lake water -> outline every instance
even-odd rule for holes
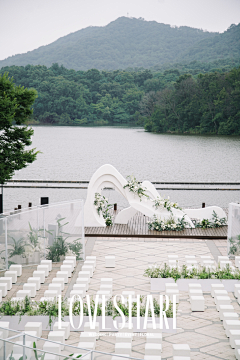
[[[89,180],[95,171],[102,165],[108,163],[113,165],[124,176],[133,175],[140,181],[146,180],[155,181],[207,181],[217,182],[222,181],[240,182],[240,137],[195,136],[146,133],[143,129],[133,128],[101,127],[50,127],[38,126],[34,127],[33,146],[41,152],[35,162],[15,174],[14,179],[69,180]],[[20,203],[25,208],[30,201],[37,206],[40,196],[49,196],[51,202],[80,198],[86,198],[86,190],[62,189],[10,189],[4,189],[4,211],[12,209]],[[240,191],[176,191],[166,190],[160,191],[161,195],[166,195],[184,207],[193,206],[201,206],[202,201],[209,205],[217,205],[227,207],[230,201],[240,201]],[[110,202],[117,202],[120,207],[127,206],[126,201],[113,191],[105,190]]]

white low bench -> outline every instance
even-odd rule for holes
[[[48,290],[53,290],[57,291],[57,295],[61,295],[61,293],[62,289],[61,291],[62,286],[61,284],[53,283],[52,283],[48,285]]]
[[[48,265],[49,271],[49,273],[52,269],[52,260],[41,260],[41,265]]]
[[[53,331],[64,331],[65,333],[65,340],[67,340],[69,338],[70,334],[70,322],[65,322],[61,321],[61,328],[63,329],[59,329],[59,323],[57,322],[56,321],[53,327]]]
[[[58,291],[56,290],[46,290],[44,293],[44,297],[53,297],[54,298],[58,296]]]
[[[6,271],[4,275],[6,277],[10,277],[12,278],[12,282],[14,285],[17,281],[17,271]]]
[[[27,295],[27,297],[31,297],[31,290],[18,290],[16,294],[16,297],[25,298]]]
[[[108,268],[115,268],[115,256],[105,256],[105,267]]]
[[[228,296],[228,292],[226,290],[222,290],[216,289],[214,291],[214,301],[216,305],[216,300],[217,302],[216,298],[220,296]]]
[[[20,345],[23,345],[23,341],[18,341],[13,345],[13,349],[12,351],[14,355],[15,353],[15,358],[13,354],[12,357],[16,359],[20,359],[21,356],[22,358],[23,352],[23,346]],[[31,359],[31,356],[33,352],[33,349],[31,349],[33,346],[33,341],[26,341],[25,345],[26,345],[25,351],[26,359]]]
[[[52,279],[52,283],[55,284],[60,284],[61,286],[61,291],[65,290],[64,289],[64,284],[65,280],[66,279],[62,278],[58,277],[60,278],[56,277]]]
[[[234,312],[225,312],[227,313],[223,313],[223,326],[225,330],[226,328],[226,320],[238,320],[239,318],[238,314]]]
[[[233,306],[231,305],[219,305],[219,312],[220,320],[223,320],[223,313],[228,312],[233,312],[235,311]]]
[[[17,271],[17,275],[18,277],[22,275],[22,265],[16,264],[12,264],[9,268],[10,271]]]
[[[47,264],[43,265],[38,265],[37,267],[37,271],[44,271],[45,273],[45,277],[48,277],[49,273],[49,265],[45,265]]]
[[[45,281],[45,271],[34,271],[33,273],[33,277],[40,277],[41,284],[43,284]]]
[[[177,289],[173,289],[167,288],[166,293],[167,297],[168,295],[171,301],[172,303],[173,301],[173,295],[176,295],[176,303],[179,303],[179,290]]]
[[[86,284],[74,284],[73,286],[73,290],[78,290],[83,291],[82,297],[85,297],[86,295]]]
[[[219,310],[219,306],[222,305],[231,305],[231,300],[229,296],[217,296],[215,297],[216,303],[216,307],[218,312]]]
[[[191,296],[190,299],[191,307],[191,311],[193,312],[198,311],[203,312],[205,309],[205,300],[203,296]]]
[[[117,332],[116,335],[115,343],[128,343],[132,344],[133,334],[133,333]]]
[[[71,278],[72,268],[72,266],[70,265],[61,265],[60,267],[60,271],[63,271],[68,272],[68,278]]]
[[[108,285],[102,284],[100,286],[100,291],[109,291],[112,297],[112,285]]]
[[[73,272],[75,267],[74,264],[74,260],[64,260],[63,263],[63,265],[66,265],[71,266],[72,270],[70,271]]]
[[[230,337],[230,330],[239,330],[240,332],[240,321],[238,320],[226,320],[225,323],[226,329],[225,327],[225,332],[227,337]]]
[[[83,265],[81,270],[83,271],[87,271],[90,272],[90,277],[94,276],[93,275],[94,270],[94,266],[92,265]]]
[[[190,348],[188,344],[175,344],[171,345],[173,346],[173,356],[190,357]]]
[[[7,290],[11,290],[12,288],[12,277],[0,277],[0,283],[7,283]]]
[[[23,290],[30,290],[31,292],[31,297],[35,297],[36,295],[36,283],[25,283],[23,286]]]
[[[88,278],[89,280],[90,283],[90,278],[91,272],[89,271],[79,271],[78,276],[78,278]]]
[[[61,354],[61,345],[59,344],[46,341],[45,342],[43,345],[43,349],[44,351],[53,353],[57,354]],[[47,358],[45,356],[44,360]]]
[[[224,290],[224,285],[222,284],[211,284],[211,296],[213,297],[215,296],[214,293],[215,290]]]
[[[83,342],[81,341],[79,342],[77,347],[78,347],[80,352],[82,355],[87,353],[88,351],[89,353],[89,350],[95,350],[95,343],[93,342]],[[89,354],[89,360],[91,359],[92,360],[91,358],[91,354]],[[84,360],[86,358],[88,358],[84,356]],[[86,350],[87,348],[88,350]]]
[[[235,348],[235,341],[240,339],[240,330],[231,329],[229,330],[230,346],[233,348]]]
[[[95,344],[96,347],[96,332],[90,331],[92,332],[85,332],[85,331],[80,333],[80,340],[81,344],[83,342],[91,342],[89,343],[94,342]]]
[[[126,354],[130,356],[131,356],[132,346],[132,344],[130,343],[116,343],[115,346],[115,353],[118,354]]]
[[[41,278],[39,277],[30,277],[27,279],[27,283],[31,283],[29,284],[33,283],[36,284],[36,290],[38,291],[40,289],[41,285]]]
[[[36,331],[37,333],[37,337],[41,337],[42,335],[42,322],[27,322],[25,325],[24,330],[27,331]]]
[[[158,332],[154,333],[146,333],[146,343],[158,343],[158,344],[162,342],[162,334],[161,332]]]
[[[91,278],[87,278],[79,277],[76,279],[76,284],[81,284],[86,286],[86,292],[89,288],[89,281],[90,283],[89,279]]]
[[[61,350],[65,349],[64,348],[65,340],[65,331],[60,331],[60,330],[58,331],[50,331],[48,335],[48,339],[52,341],[60,342],[61,344]]]
[[[83,290],[71,290],[70,294],[70,298],[71,298],[76,295],[79,295],[82,299],[86,294],[87,293]]]
[[[96,269],[96,256],[86,256],[86,260],[89,261],[87,260],[94,261],[95,265],[94,265]]]
[[[68,271],[57,271],[56,276],[58,278],[64,278],[64,283],[68,283]]]
[[[195,288],[189,290],[189,294],[190,298],[192,296],[203,296],[203,293],[201,288],[196,288],[194,289]]]
[[[0,283],[0,289],[2,292],[2,297],[5,297],[7,294],[7,283]]]
[[[74,268],[76,265],[76,256],[72,255],[70,256],[65,256],[65,260],[73,260],[74,262]]]
[[[160,356],[162,351],[162,344],[152,343],[146,343],[145,346],[145,354],[146,356],[150,355],[151,356]]]

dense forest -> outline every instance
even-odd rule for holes
[[[177,80],[174,85],[157,92],[150,92],[143,97],[141,103],[141,113],[145,120],[145,128],[147,131],[163,133],[165,132],[178,133],[199,133],[203,134],[240,135],[240,67],[232,69],[229,73],[216,73],[199,74],[195,80],[190,74],[181,75]]]
[[[100,71],[96,69],[85,71],[69,70],[54,63],[49,69],[45,66],[14,66],[2,68],[0,74],[7,72],[16,84],[31,88],[35,88],[38,92],[38,97],[34,104],[34,113],[29,122],[33,124],[72,125],[143,125],[147,131],[160,132],[232,134],[240,135],[240,67],[229,70],[236,62],[220,60],[206,64],[193,61],[189,64],[178,64],[178,69],[170,69],[162,71],[141,69],[125,71],[120,70],[110,71]],[[212,69],[212,72],[205,72],[202,68]]]
[[[15,55],[4,60],[0,61],[0,68],[4,66],[19,65],[25,66],[29,64],[34,65],[44,65],[49,67],[54,63],[58,63],[69,69],[80,70],[88,70],[94,68],[100,70],[113,70],[139,67],[148,68],[169,63],[180,62],[180,63],[194,61],[207,62],[226,58],[233,59],[240,57],[240,25],[231,25],[229,29],[222,34],[209,32],[189,27],[173,27],[153,21],[144,21],[144,19],[138,19],[125,17],[121,17],[106,26],[100,27],[89,27],[70,34],[61,38],[50,44],[24,54]]]

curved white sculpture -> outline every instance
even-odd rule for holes
[[[107,164],[100,167],[93,175],[89,183],[87,196],[84,208],[84,225],[87,227],[105,227],[105,221],[102,214],[98,214],[94,205],[95,193],[100,193],[106,187],[112,187],[128,200],[130,206],[118,213],[115,219],[115,224],[127,224],[130,219],[139,211],[146,216],[151,217],[154,215],[167,219],[173,216],[175,220],[181,219],[184,215],[189,228],[195,228],[190,218],[203,219],[203,218],[211,220],[214,209],[219,217],[226,217],[225,212],[220,207],[214,206],[201,209],[190,209],[182,210],[171,208],[171,213],[165,208],[159,208],[156,210],[153,206],[153,201],[159,197],[159,194],[152,183],[148,181],[142,182],[142,187],[146,189],[145,193],[148,195],[148,198],[144,197],[141,199],[136,195],[128,190],[128,188],[123,189],[126,184],[127,186],[127,180],[111,165]]]
[[[104,187],[112,187],[127,199],[130,205],[130,207],[119,212],[115,219],[115,224],[127,224],[128,222],[138,211],[142,213],[146,216],[151,217],[155,214],[168,219],[172,214],[166,209],[153,209],[153,201],[159,194],[153,185],[148,181],[143,182],[143,186],[147,188],[146,192],[149,197],[141,200],[140,202],[140,198],[128,190],[128,188],[124,189],[124,186],[127,185],[127,180],[111,165],[107,164],[100,167],[93,175],[89,183],[87,197],[84,207],[84,225],[88,227],[105,227],[105,221],[102,215],[99,216],[94,205],[95,193],[101,193]],[[181,219],[185,214],[180,210],[172,209],[173,217]],[[189,223],[189,227],[194,227],[194,226],[189,217],[185,215],[185,221]]]

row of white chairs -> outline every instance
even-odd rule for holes
[[[21,276],[22,274],[22,265],[14,264],[12,264],[9,268],[9,270],[5,271],[4,276],[5,277],[0,277],[0,301],[2,301],[2,297],[4,297],[7,295],[7,291],[11,290],[12,288],[12,284],[14,284],[17,282],[17,278]]]
[[[185,261],[188,269],[197,268],[200,266],[204,266],[207,268],[212,269],[216,269],[217,265],[213,258],[209,255],[206,255],[200,256],[200,261],[197,261],[197,259],[195,255],[185,255]],[[233,264],[228,256],[218,256],[218,260],[217,262],[219,265],[221,269],[223,269],[228,265],[233,272],[234,269]],[[171,268],[179,267],[179,259],[178,255],[172,254],[174,255],[168,255],[168,263]],[[235,259],[235,266],[239,268],[240,268],[240,258],[239,260],[237,256]]]
[[[211,284],[211,294],[214,299],[217,310],[219,312],[220,320],[223,321],[223,325],[225,332],[226,336],[228,337],[230,342],[230,346],[235,349],[235,353],[236,359],[240,360],[240,322],[238,314],[234,310],[234,308],[231,302],[231,298],[229,297],[228,293],[225,289],[223,284]],[[240,292],[239,285],[235,285],[235,289],[234,294],[238,296]]]

